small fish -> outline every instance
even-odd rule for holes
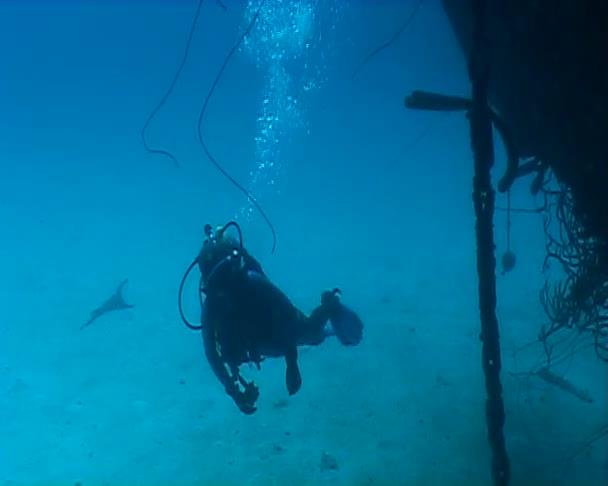
[[[91,312],[89,320],[79,328],[82,330],[90,325],[101,316],[109,312],[122,310],[132,308],[135,306],[127,303],[122,296],[122,290],[124,286],[128,281],[128,279],[124,279],[118,286],[114,294],[103,303],[102,305]]]

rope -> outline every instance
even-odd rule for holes
[[[493,218],[495,195],[491,182],[491,171],[494,161],[492,130],[490,109],[487,103],[487,86],[489,70],[489,44],[486,37],[485,28],[486,0],[472,0],[474,20],[473,40],[469,63],[469,74],[472,85],[472,106],[469,117],[475,173],[473,183],[473,197],[476,219],[477,263],[479,286],[479,306],[481,321],[482,363],[486,386],[486,419],[488,434],[488,439],[492,454],[492,476],[495,485],[506,486],[510,479],[510,465],[506,450],[503,429],[505,418],[504,406],[500,379],[501,361],[499,331],[496,313],[496,261],[494,251]]]

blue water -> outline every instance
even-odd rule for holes
[[[201,130],[211,153],[233,177],[256,196],[277,230],[276,252],[268,226],[243,195],[212,166],[198,143],[197,124],[201,106],[228,52],[237,41],[258,3],[204,1],[186,65],[170,97],[150,124],[146,137],[151,146],[171,151],[181,166],[177,170],[169,158],[145,152],[140,135],[142,126],[171,83],[180,62],[198,2],[20,1],[0,3],[0,224],[3,229],[0,250],[0,484],[489,484],[491,478],[484,409],[485,389],[481,367],[469,128],[465,115],[406,111],[403,97],[414,88],[470,96],[465,61],[438,0],[427,0],[399,39],[367,63],[353,80],[352,72],[366,55],[391,37],[413,10],[415,2],[267,1],[265,33],[273,36],[275,20],[291,44],[268,44],[280,54],[272,63],[259,30],[232,57],[205,112]],[[243,228],[246,248],[259,259],[267,273],[305,313],[317,306],[321,290],[338,286],[365,323],[364,341],[357,348],[344,348],[334,339],[299,353],[304,385],[295,397],[286,396],[283,360],[265,360],[261,370],[245,370],[262,389],[255,415],[242,416],[217,381],[205,359],[200,336],[180,323],[176,297],[180,279],[202,244],[204,223],[222,224],[235,217]],[[538,300],[545,249],[540,215],[516,214],[510,243],[518,258],[514,272],[498,277],[498,315],[502,337],[507,447],[511,458],[514,484],[601,484],[606,475],[606,437],[563,465],[575,450],[606,423],[606,372],[591,350],[579,353],[566,372],[569,380],[588,390],[595,401],[588,404],[537,378],[511,375],[528,370],[542,354],[541,344],[515,351],[535,339],[545,318]],[[126,277],[125,298],[135,308],[107,314],[81,332],[80,327]],[[194,276],[186,284],[185,310],[191,320],[198,319],[199,307]],[[497,256],[506,251],[506,218],[500,211],[495,218]],[[533,207],[527,182],[513,188],[513,205]],[[495,181],[505,169],[505,154],[497,137]],[[497,205],[506,206],[506,197],[498,194]]]

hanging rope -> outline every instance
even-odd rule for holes
[[[485,377],[487,397],[486,402],[486,418],[488,433],[488,439],[492,453],[492,477],[495,485],[507,485],[510,478],[510,467],[505,446],[503,430],[505,417],[500,378],[501,365],[500,344],[498,325],[496,314],[496,261],[494,251],[493,218],[495,194],[491,184],[491,169],[494,162],[494,155],[490,109],[487,103],[487,87],[489,68],[489,46],[485,32],[486,0],[472,0],[474,21],[473,40],[469,63],[469,74],[472,85],[472,107],[469,113],[472,149],[474,157],[473,199],[476,217],[477,264],[479,284],[479,307],[481,320],[482,364]]]

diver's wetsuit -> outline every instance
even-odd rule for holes
[[[286,357],[286,384],[289,394],[293,395],[300,389],[302,381],[297,361],[297,347],[301,345],[318,345],[332,332],[325,329],[327,321],[338,315],[341,308],[336,293],[328,292],[323,294],[322,303],[308,317],[294,306],[287,296],[266,277],[259,262],[243,249],[239,253],[238,260],[231,261],[227,253],[220,258],[214,257],[215,266],[201,264],[199,255],[199,266],[203,275],[205,299],[202,312],[202,331],[206,356],[216,376],[244,413],[254,413],[254,403],[257,398],[257,387],[240,393],[238,386],[238,367],[245,362],[253,362],[259,365],[264,357]],[[358,344],[360,337],[354,342],[344,344]],[[228,264],[216,263],[226,261],[228,256]],[[357,317],[356,325],[362,327]]]

